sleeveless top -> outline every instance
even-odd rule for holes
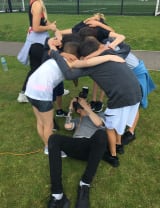
[[[38,0],[31,0],[29,6],[29,12],[28,10],[29,18],[29,22],[31,28],[32,26],[32,22],[33,16],[31,12],[31,9],[34,2]],[[45,26],[47,21],[46,19],[45,21],[44,13],[41,14],[41,19],[40,24],[41,26]]]
[[[29,27],[25,43],[24,44],[17,56],[18,62],[19,60],[22,64],[27,65],[29,64],[29,54],[30,46],[35,43],[39,43],[43,45],[44,45],[46,38],[50,37],[48,31],[40,32],[34,32],[32,29],[32,22],[33,16],[31,12],[31,10],[32,4],[37,0],[31,0],[30,2],[29,11],[29,15],[30,27]],[[40,24],[41,26],[45,26],[47,21],[45,20],[44,13],[41,14],[41,19]]]

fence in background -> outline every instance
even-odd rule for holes
[[[48,13],[53,13],[74,14],[92,14],[98,12],[100,12],[109,15],[153,15],[155,14],[156,4],[157,0],[44,0]],[[0,0],[0,10],[4,12],[12,12],[10,9],[11,6],[8,5],[8,1],[12,3],[12,10],[15,11],[28,11],[28,6],[29,0]]]

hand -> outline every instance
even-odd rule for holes
[[[84,23],[86,24],[90,27],[96,27],[100,25],[100,22],[96,20],[89,20]]]
[[[90,17],[83,21],[85,24],[89,21],[91,20],[95,20],[100,21],[100,20],[99,16],[95,15],[91,17]]]
[[[73,111],[73,102],[77,102],[77,97],[75,97],[70,101],[69,110],[69,111]]]
[[[87,110],[87,112],[91,110],[91,108],[89,104],[86,100],[86,99],[78,97],[78,103],[83,107],[86,112]]]
[[[107,47],[109,46],[104,45],[104,46],[99,48],[97,51],[93,52],[87,56],[83,58],[85,60],[90,59],[90,58],[98,56],[105,51],[111,49]]]
[[[57,28],[56,27],[56,21],[53,22],[49,24],[49,29],[53,31],[54,32],[55,32]]]
[[[109,44],[108,47],[110,49],[115,50],[115,46],[113,44]]]
[[[67,59],[68,62],[72,62],[78,59],[77,58],[75,55],[63,52],[62,51],[61,56],[62,56],[66,59]]]
[[[53,38],[49,38],[48,40],[48,44],[50,48],[50,49],[57,50],[57,47],[61,47],[62,44],[61,41],[54,37]]]
[[[66,130],[73,130],[73,123],[65,123],[64,126]]]
[[[109,58],[110,60],[111,61],[123,63],[125,62],[125,60],[119,56],[115,55],[107,55],[111,57]]]

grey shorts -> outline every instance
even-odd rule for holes
[[[33,106],[38,109],[39,112],[47,112],[53,109],[53,102],[51,101],[42,101],[33,99],[29,97],[27,97],[32,106]]]

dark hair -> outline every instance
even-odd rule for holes
[[[76,42],[80,42],[80,38],[78,33],[76,33],[72,34],[74,33],[70,34],[63,35],[62,40],[62,45],[63,45],[67,42],[73,42],[71,41]]]
[[[96,28],[92,28],[87,26],[82,28],[81,28],[78,33],[82,41],[88,36],[92,36],[97,38],[97,29]]]
[[[79,57],[79,50],[80,44],[77,42],[72,41],[70,42],[66,42],[63,47],[63,50],[64,52],[72,54],[78,57]]]
[[[100,43],[95,37],[89,36],[87,37],[86,37],[84,41],[81,43],[80,48],[80,56],[83,56],[84,57],[95,51],[99,48]]]

